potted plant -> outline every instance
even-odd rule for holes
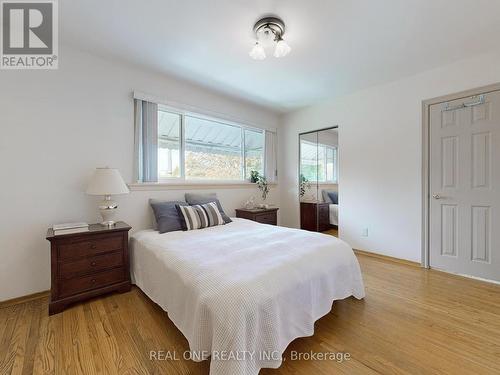
[[[311,188],[311,186],[309,180],[302,174],[300,174],[299,191],[299,195],[301,199],[305,194],[307,192],[305,191]]]
[[[260,175],[258,171],[254,170],[251,170],[250,175],[250,182],[253,183],[257,183],[258,179]]]
[[[259,171],[252,170],[250,180],[252,183],[256,183],[258,187],[261,192],[262,198],[265,201],[269,192],[270,188],[268,184],[267,179],[258,172]]]

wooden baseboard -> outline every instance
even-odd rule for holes
[[[31,294],[3,301],[0,302],[0,308],[3,308],[23,303],[42,298],[49,296],[50,292],[49,290],[45,291],[44,291]]]
[[[353,249],[355,253],[355,254],[359,255],[366,256],[383,260],[397,263],[415,267],[421,267],[421,264],[417,262],[407,260],[389,256],[384,255],[370,252],[357,249]]]

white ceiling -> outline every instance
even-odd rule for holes
[[[500,0],[237,0],[89,0],[79,1],[60,1],[60,37],[62,42],[73,45],[96,54],[118,58],[191,81],[209,88],[284,112],[330,97],[348,93],[373,85],[393,80],[488,51],[500,48]],[[254,61],[247,55],[253,43],[252,25],[261,15],[276,14],[284,20],[287,28],[285,38],[293,49],[289,55],[279,60],[271,56],[262,61]]]

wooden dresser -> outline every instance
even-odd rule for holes
[[[236,209],[236,217],[241,218],[247,219],[261,223],[275,225],[277,225],[277,214],[278,208],[259,209]]]
[[[87,232],[59,235],[55,236],[53,230],[49,228],[46,239],[51,242],[51,296],[49,306],[49,315],[58,313],[65,309],[67,305],[113,291],[125,292],[130,290],[130,279],[128,245],[128,232],[131,228],[127,223],[118,222],[112,227],[106,227],[99,224],[91,224]]]
[[[329,203],[321,202],[300,202],[300,219],[301,229],[312,231],[322,232],[327,230],[330,228],[329,217]]]

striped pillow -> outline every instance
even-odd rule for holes
[[[205,204],[188,206],[176,205],[178,211],[181,218],[183,229],[184,231],[198,229],[225,224],[225,222],[221,215],[216,203],[214,202]]]

